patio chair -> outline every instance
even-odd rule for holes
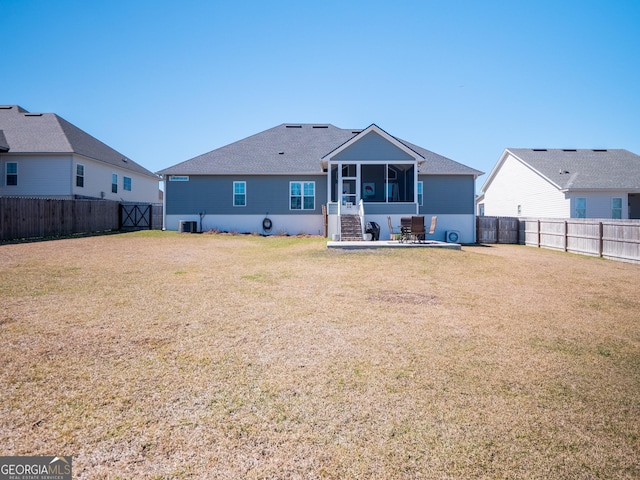
[[[411,238],[411,226],[412,221],[410,217],[402,217],[401,220],[401,233],[400,242],[402,243],[410,240]]]
[[[429,230],[428,235],[433,235],[435,231],[436,228],[437,216],[432,216],[431,221],[430,229]]]
[[[390,234],[390,240],[395,240],[396,238],[397,233],[395,232],[394,231],[392,223],[391,218],[390,216],[387,217],[388,221],[388,225]]]
[[[415,241],[420,242],[424,242],[426,238],[426,232],[424,222],[424,216],[411,216],[411,236]]]

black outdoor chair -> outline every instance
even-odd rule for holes
[[[411,217],[401,217],[400,239],[400,243],[408,242],[411,238]]]
[[[424,222],[424,216],[411,216],[411,230],[410,235],[413,240],[419,242],[424,242],[426,238],[426,232]]]

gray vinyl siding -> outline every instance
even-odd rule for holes
[[[2,154],[0,166],[0,195],[13,196],[35,196],[66,197],[72,194],[70,175],[72,168],[71,155],[49,155],[45,154],[21,155]],[[17,164],[17,185],[6,185],[6,165],[13,162]]]
[[[420,208],[420,213],[455,214],[473,214],[475,202],[475,186],[474,177],[470,175],[457,175],[425,176],[419,175],[419,181],[423,181],[423,204]]]
[[[332,158],[332,161],[387,161],[391,160],[396,161],[415,161],[414,157],[412,157],[405,152],[374,132],[370,132],[353,144]]]
[[[326,175],[258,176],[252,175],[204,176],[191,175],[188,182],[178,182],[166,181],[166,213],[169,215],[205,213],[223,215],[242,215],[265,214],[275,215],[282,214],[322,214],[322,204],[326,204]],[[315,182],[315,210],[289,210],[289,190],[291,181]],[[246,206],[240,207],[233,207],[233,182],[242,181],[246,182]]]

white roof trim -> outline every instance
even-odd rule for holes
[[[484,194],[486,190],[506,160],[509,155],[521,163],[526,167],[538,175],[559,190],[563,188],[551,180],[546,176],[534,168],[528,163],[514,153],[508,149],[505,149],[501,155],[498,161],[489,174],[487,178],[481,188],[480,191]]]
[[[321,158],[321,162],[323,169],[327,168],[330,160],[337,155],[355,143],[359,141],[360,138],[371,132],[375,132],[381,136],[386,140],[415,159],[416,163],[420,164],[424,162],[425,158],[420,154],[395,138],[376,125],[373,124],[368,127],[344,143]]]

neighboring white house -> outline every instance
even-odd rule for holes
[[[640,156],[623,149],[538,149],[507,148],[503,153],[486,180],[476,201],[478,215],[495,216],[565,218],[603,218],[640,219]]]
[[[0,167],[2,174],[0,185],[0,196],[22,196],[66,199],[75,198],[91,198],[144,203],[159,203],[159,178],[155,174],[53,113],[31,113],[18,106],[0,106]]]

